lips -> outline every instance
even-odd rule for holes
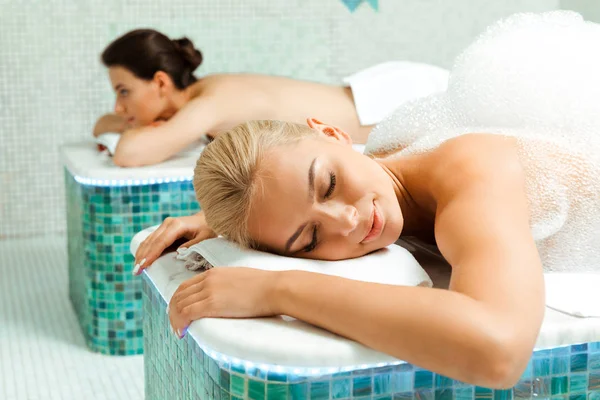
[[[370,220],[370,228],[366,235],[361,243],[365,244],[375,240],[381,235],[383,226],[383,219],[381,214],[375,202],[373,202],[373,209],[372,214]]]

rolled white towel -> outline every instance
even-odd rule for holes
[[[358,258],[338,261],[324,261],[286,257],[256,250],[244,249],[229,241],[222,238],[214,238],[199,243],[187,248],[179,249],[177,258],[186,262],[186,268],[194,270],[216,267],[241,266],[273,271],[294,270],[301,270],[337,276],[355,280],[377,283],[407,286],[421,286],[432,287],[432,281],[426,272],[406,249],[394,244],[370,254]]]

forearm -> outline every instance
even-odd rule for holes
[[[505,370],[515,369],[506,358],[502,329],[507,329],[485,305],[462,294],[445,290],[417,287],[409,287],[375,284],[298,271],[280,273],[278,288],[274,296],[277,311],[316,325],[408,362],[458,380],[489,387],[505,386]],[[519,365],[517,369],[526,367]]]
[[[99,118],[94,127],[93,132],[94,137],[98,136],[105,133],[123,133],[125,129],[125,121],[120,117],[116,115],[112,114],[107,114]]]
[[[182,143],[175,135],[169,136],[169,132],[163,132],[161,127],[144,127],[125,131],[121,136],[113,157],[113,162],[117,165],[124,167],[135,167],[156,164],[166,160],[185,147],[189,143]]]

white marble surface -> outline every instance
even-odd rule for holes
[[[191,324],[188,332],[203,348],[213,350],[230,357],[253,362],[287,367],[314,368],[341,368],[362,365],[395,362],[399,360],[350,340],[298,320],[287,317],[253,319],[202,319]],[[545,349],[580,343],[600,341],[600,318],[578,318],[547,308],[545,318],[535,349]],[[197,274],[185,269],[183,261],[176,260],[174,251],[163,255],[145,272],[163,297],[168,302],[180,283]],[[423,249],[408,245],[409,250],[415,250],[415,257],[428,273],[436,287],[447,287],[449,280],[449,267],[442,259]],[[137,234],[131,244],[131,250],[134,255],[139,244],[150,232],[151,228]]]
[[[162,163],[150,166],[131,168],[122,168],[115,165],[107,154],[98,152],[96,144],[92,141],[85,141],[65,145],[61,147],[62,164],[69,170],[72,175],[82,178],[101,180],[137,180],[167,178],[192,178],[196,161],[202,151],[202,146],[191,147]]]

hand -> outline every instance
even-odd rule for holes
[[[188,247],[206,239],[213,238],[217,236],[207,225],[205,219],[204,214],[202,211],[194,215],[175,218],[170,217],[165,219],[161,225],[140,244],[136,253],[135,262],[134,275],[139,275],[143,269],[149,266],[169,247],[177,240],[181,238],[189,239],[188,241],[179,247]]]
[[[275,285],[279,272],[242,267],[216,267],[208,270],[182,283],[172,297],[168,308],[171,325],[179,338],[183,337],[192,321],[202,318],[245,318],[279,315],[274,305],[273,296]]]
[[[122,133],[129,128],[127,121],[123,117],[113,114],[107,114],[98,119],[95,125],[93,132],[93,136],[97,137],[105,133]]]

